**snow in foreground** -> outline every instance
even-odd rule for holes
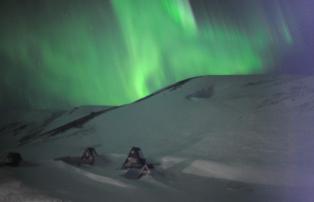
[[[8,171],[2,170],[0,168],[0,201],[3,202],[64,202],[65,200],[58,199],[53,197],[51,197],[45,194],[30,188],[25,185],[20,181],[12,177]]]
[[[82,107],[67,111],[10,111],[0,122],[0,152],[11,151],[19,151],[28,162],[27,166],[11,169],[0,168],[0,201],[57,201],[61,199],[68,201],[98,201],[139,202],[144,201],[157,202],[161,201],[188,202],[192,201],[243,202],[293,202],[297,201],[308,202],[313,201],[314,175],[314,165],[312,157],[314,142],[312,135],[314,115],[314,77],[268,76],[255,76],[251,77],[203,77],[176,84],[136,103],[119,107]],[[129,180],[123,177],[120,168],[131,146],[138,146],[142,148],[146,157],[152,160],[156,165],[156,169],[151,176],[147,176],[139,180]],[[64,161],[54,161],[57,159],[78,158],[86,147],[94,147],[105,161],[99,160],[95,166],[80,166]],[[9,171],[11,177],[6,177]]]

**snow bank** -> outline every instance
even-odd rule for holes
[[[0,171],[0,202],[64,202],[63,200],[54,198],[46,195],[30,188],[23,184],[19,181],[9,176],[9,173],[5,171],[1,170]]]
[[[126,184],[122,182],[109,177],[104,176],[95,174],[91,172],[86,171],[82,169],[71,166],[61,161],[59,161],[55,163],[59,168],[63,168],[68,170],[72,170],[72,171],[89,179],[96,182],[100,183],[107,184],[122,188],[130,188],[131,186]]]
[[[277,185],[290,186],[295,185],[296,179],[300,177],[286,170],[279,170],[278,168],[274,169],[270,168],[241,166],[233,166],[214,162],[199,160],[195,160],[186,168],[182,172],[184,173],[202,177],[215,178],[228,180],[237,181],[248,183],[260,184],[271,185]]]

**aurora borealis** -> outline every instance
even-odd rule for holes
[[[281,55],[295,43],[291,22],[293,15],[287,13],[287,6],[280,1],[256,1],[242,0],[237,2],[230,0],[219,1],[191,0],[95,0],[91,1],[75,0],[62,1],[42,0],[23,1],[19,0],[6,0],[1,3],[1,24],[2,30],[0,36],[1,82],[0,104],[44,108],[53,106],[78,105],[118,105],[132,102],[170,84],[190,77],[206,75],[231,75],[264,73],[272,70]]]

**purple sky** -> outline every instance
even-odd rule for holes
[[[291,30],[294,40],[294,44],[292,47],[284,57],[279,69],[277,70],[281,73],[286,73],[307,74],[309,73],[314,74],[314,0],[281,0],[281,2],[285,4],[289,4],[289,10],[290,12],[289,17],[291,17],[290,26]]]

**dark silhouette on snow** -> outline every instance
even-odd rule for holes
[[[77,167],[85,165],[102,167],[107,165],[110,161],[106,156],[97,153],[95,148],[93,147],[87,147],[80,156],[66,156],[53,159],[57,161],[62,161],[73,166],[77,166]]]
[[[95,149],[96,148],[91,147],[87,147],[89,148],[86,148],[83,154],[80,159],[80,164],[85,164],[94,165],[96,159],[96,155],[97,157],[98,155]]]
[[[16,167],[20,166],[23,160],[20,153],[14,152],[9,152],[9,154],[8,152],[3,160],[1,160],[0,164],[6,166]]]
[[[125,173],[125,177],[132,179],[138,179],[144,175],[147,175],[151,173],[151,169],[155,168],[154,167],[153,164],[150,163],[145,159],[143,154],[140,148],[138,147],[132,147],[129,153],[127,158],[123,164],[122,167],[122,169],[127,169],[127,172]]]

